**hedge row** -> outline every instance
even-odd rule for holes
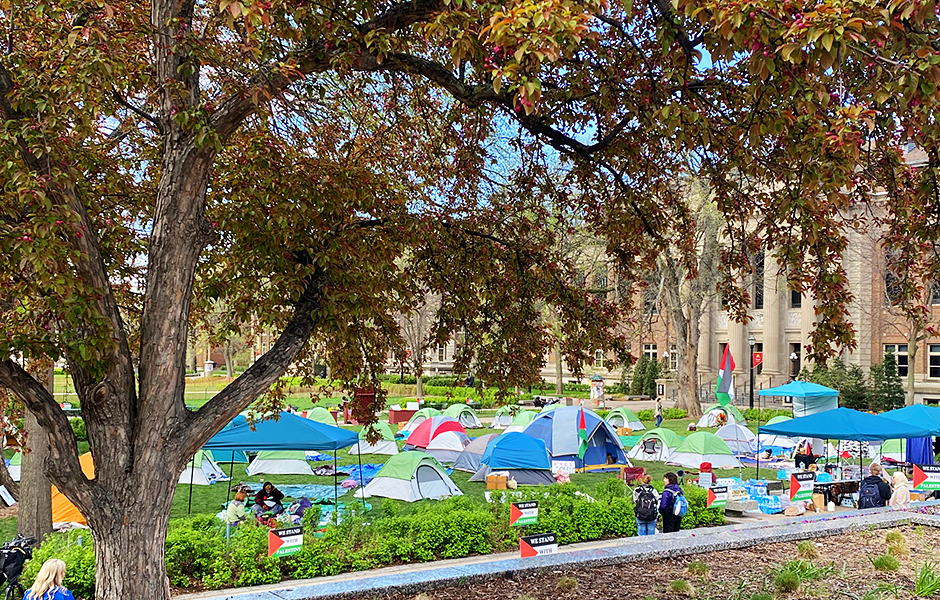
[[[304,550],[285,558],[267,558],[267,528],[251,523],[236,527],[227,546],[223,528],[213,516],[205,515],[172,521],[166,544],[167,569],[171,584],[176,587],[213,589],[275,583],[285,579],[301,579],[369,569],[389,565],[460,557],[508,550],[518,547],[519,536],[545,532],[557,532],[561,544],[636,535],[631,489],[615,478],[598,486],[592,499],[570,484],[545,488],[527,488],[511,501],[535,499],[540,502],[538,524],[523,528],[509,526],[509,498],[496,491],[493,504],[482,504],[461,496],[438,502],[426,502],[410,515],[400,515],[398,503],[387,501],[368,513],[356,514],[315,537],[312,525],[320,520],[316,506],[304,515]],[[25,567],[23,581],[31,584],[42,562],[53,556],[67,562],[65,583],[78,599],[94,597],[94,553],[90,533],[74,531],[50,536]],[[724,523],[721,509],[706,509],[707,491],[689,486],[685,491],[691,508],[681,524],[686,529]]]

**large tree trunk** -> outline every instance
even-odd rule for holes
[[[124,494],[98,504],[95,511],[86,515],[95,540],[96,600],[126,600],[132,598],[152,600],[169,598],[169,588],[165,565],[165,547],[169,513],[178,477],[178,471],[163,464],[156,448],[144,452],[140,465],[149,463],[153,468],[149,470],[138,467],[138,473],[148,472],[148,475],[137,477],[145,483],[137,487],[127,486]]]
[[[555,364],[556,376],[555,389],[556,395],[560,396],[564,393],[563,370],[563,362],[561,354],[560,342],[556,338],[555,345]]]
[[[235,374],[234,366],[233,361],[233,354],[231,350],[231,346],[229,343],[225,343],[223,347],[223,358],[226,364],[226,374],[227,378],[233,378]]]
[[[418,400],[423,399],[424,395],[423,380],[421,372],[419,370],[416,376],[416,396]]]

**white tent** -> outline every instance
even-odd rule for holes
[[[383,497],[410,502],[426,499],[437,499],[451,496],[462,495],[461,490],[453,483],[437,461],[430,456],[420,451],[411,451],[397,454],[389,459],[373,480],[353,494],[358,498]]]
[[[726,425],[717,430],[715,434],[724,441],[735,455],[742,455],[753,454],[756,447],[756,436],[747,428],[737,423]]]
[[[726,407],[722,407],[718,405],[714,405],[704,412],[702,416],[696,424],[698,428],[709,427],[719,427],[719,415],[723,413],[725,417],[725,424],[735,424],[740,420],[735,413],[740,414],[733,406]]]
[[[314,476],[313,471],[306,460],[304,451],[261,451],[249,465],[245,472],[250,476],[262,474],[293,474]]]
[[[398,445],[394,440],[394,436],[388,424],[380,421],[372,426],[381,434],[381,439],[372,444],[365,439],[365,430],[360,432],[360,439],[358,443],[350,447],[349,453],[353,455],[366,454],[379,454],[394,455],[399,452]]]
[[[425,450],[427,453],[442,463],[453,463],[471,441],[466,434],[456,431],[446,431],[434,437],[428,444]]]
[[[512,424],[513,418],[510,407],[508,406],[503,406],[498,409],[490,427],[497,429],[504,429],[508,427]]]
[[[16,451],[12,457],[7,467],[9,473],[12,479],[17,482],[20,481],[21,475],[21,466],[22,454],[20,451]]]
[[[224,472],[212,459],[208,452],[200,450],[193,459],[187,464],[178,480],[180,484],[209,485],[219,481],[227,481],[229,478]]]
[[[631,460],[662,462],[668,460],[673,451],[681,445],[683,439],[670,429],[656,428],[645,433],[627,454],[627,458]]]

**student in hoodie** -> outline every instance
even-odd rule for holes
[[[678,484],[678,478],[676,474],[672,472],[667,472],[664,477],[665,488],[660,498],[660,502],[659,511],[663,519],[663,533],[676,532],[680,530],[682,517],[674,515],[674,507],[676,496],[682,494],[681,488]]]

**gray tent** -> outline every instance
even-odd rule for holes
[[[454,463],[453,468],[459,470],[471,473],[475,473],[480,468],[482,456],[487,446],[493,438],[499,437],[499,433],[494,433],[481,436],[472,440],[470,444],[463,450]]]
[[[505,472],[520,485],[550,485],[556,482],[551,472],[550,457],[543,441],[518,432],[504,433],[490,442],[480,460],[482,464],[469,481],[485,481],[488,474],[494,471]]]

